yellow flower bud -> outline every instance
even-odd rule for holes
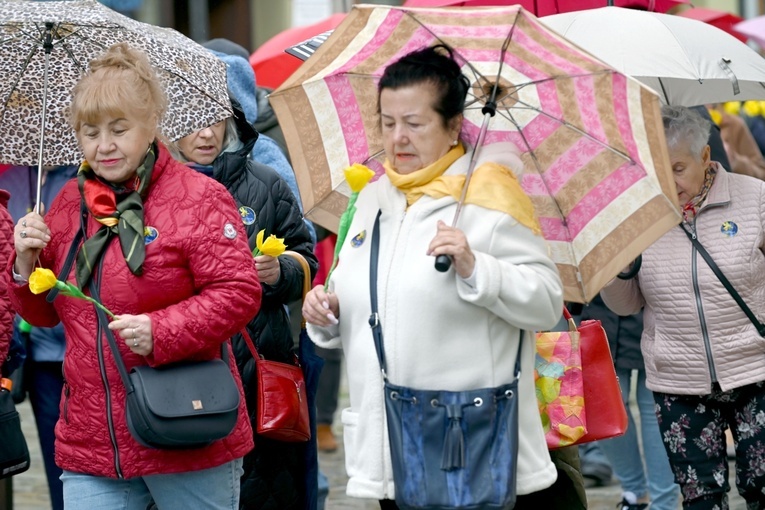
[[[29,279],[29,285],[30,291],[34,294],[40,294],[49,290],[55,287],[58,281],[56,275],[51,270],[43,268],[36,268],[30,276]]]
[[[725,103],[724,103],[723,107],[726,112],[731,115],[739,115],[741,108],[741,101],[730,101]]]
[[[721,122],[722,118],[722,115],[718,110],[714,109],[710,109],[709,112],[710,117],[715,124],[719,126]]]
[[[259,254],[266,255],[273,257],[277,257],[283,253],[286,249],[286,245],[284,243],[284,238],[276,238],[273,234],[264,240],[265,230],[262,230],[258,232],[256,239],[256,246]]]
[[[344,170],[345,177],[353,193],[357,193],[361,191],[372,178],[374,176],[374,172],[369,168],[360,164],[355,164]]]
[[[760,115],[761,111],[760,107],[759,102],[755,101],[747,101],[743,103],[743,108],[747,116],[754,117]]]

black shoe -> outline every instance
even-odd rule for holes
[[[612,470],[610,466],[606,464],[587,462],[583,462],[581,468],[581,473],[584,479],[585,485],[586,488],[595,487],[600,487],[608,485],[611,483],[612,475]]]
[[[633,504],[628,502],[626,498],[623,498],[621,502],[615,506],[620,510],[643,510],[648,509],[649,503],[637,503]]]

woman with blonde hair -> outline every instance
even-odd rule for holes
[[[65,185],[44,218],[30,212],[15,225],[15,260],[5,273],[13,304],[22,317],[34,326],[64,325],[67,341],[63,372],[65,379],[60,418],[56,428],[56,463],[63,468],[64,501],[66,509],[144,509],[153,503],[160,509],[238,509],[242,457],[254,447],[239,375],[230,353],[229,364],[240,393],[239,416],[232,433],[202,448],[170,450],[145,447],[131,436],[126,419],[126,391],[93,306],[86,301],[59,297],[51,305],[43,295],[33,295],[26,283],[37,263],[56,272],[60,279],[75,282],[85,292],[96,288],[104,305],[119,315],[109,325],[127,370],[144,365],[159,366],[185,360],[207,360],[221,356],[221,344],[242,328],[258,309],[262,291],[235,204],[224,187],[175,161],[161,142],[158,127],[167,100],[146,55],[121,43],[90,63],[90,69],[74,88],[70,120],[85,157],[76,178]],[[73,270],[62,273],[68,254],[77,252]],[[84,232],[84,242],[78,246],[71,243],[79,230]]]

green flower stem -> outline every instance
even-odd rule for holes
[[[55,287],[60,290],[61,293],[66,296],[85,300],[93,304],[103,310],[111,319],[116,319],[116,316],[108,309],[100,303],[91,297],[86,295],[80,291],[77,287],[66,282],[57,281]]]
[[[333,261],[327,276],[323,290],[327,291],[332,273],[336,267],[339,259],[339,253],[345,241],[354,215],[356,211],[355,204],[358,198],[359,192],[352,192],[349,198],[348,206],[340,218],[335,248],[333,257]]]
[[[256,246],[252,251],[253,258],[254,257],[256,257],[262,255],[262,253]]]

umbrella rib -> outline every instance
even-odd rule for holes
[[[517,129],[526,147],[527,151],[535,165],[537,173],[547,191],[548,196],[552,198],[556,208],[559,212],[562,224],[565,230],[567,238],[566,246],[568,247],[572,261],[576,262],[576,254],[573,247],[573,240],[566,217],[557,201],[553,198],[554,196],[541,170],[541,166],[534,151],[530,147],[528,141],[519,125],[508,111],[508,119]],[[578,264],[574,263],[574,267],[576,271],[576,277],[579,284],[583,296],[586,296],[584,283]]]
[[[17,73],[17,77],[13,82],[11,86],[4,102],[3,103],[3,114],[0,118],[0,122],[4,119],[4,115],[7,110],[8,103],[13,96],[14,91],[16,91],[18,84],[21,79],[31,60],[36,51],[31,51],[27,56],[21,68],[21,72]]]

